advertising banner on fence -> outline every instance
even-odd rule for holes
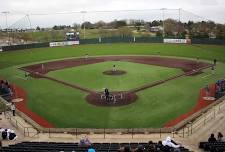
[[[164,41],[163,39],[164,43],[169,43],[182,44],[190,44],[191,43],[191,39],[164,39]]]
[[[51,47],[66,46],[75,45],[79,45],[79,41],[64,41],[60,42],[50,42],[49,45]]]
[[[1,46],[0,48],[0,52],[2,52],[3,51]]]

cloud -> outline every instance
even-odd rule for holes
[[[24,13],[24,14],[39,13],[48,13],[77,11],[78,12],[83,10],[88,11],[99,10],[97,11],[107,10],[133,10],[152,9],[169,8],[167,9],[181,8],[187,10],[204,18],[208,18],[221,23],[225,23],[225,0],[175,0],[171,1],[165,0],[129,0],[79,0],[19,0],[0,0],[0,10],[5,11],[10,11],[12,15]],[[82,21],[82,14],[70,14],[66,15],[52,16],[48,18],[45,16],[36,16],[35,18],[31,16],[31,19],[35,24],[48,25],[51,18],[51,23],[58,24],[71,24],[73,21],[80,22]],[[115,15],[104,13],[107,15],[97,14],[100,16],[88,14],[91,16],[86,18],[93,20],[98,18],[102,18],[105,20],[109,20],[117,17],[117,19],[126,17],[130,18],[135,17],[143,17],[143,19],[150,19],[149,15],[153,17],[152,12],[145,12],[145,14],[143,15],[139,13],[131,13],[127,15],[124,15],[124,13],[118,13]],[[0,18],[0,25],[4,27],[4,17],[1,13]],[[10,16],[8,21],[12,23],[16,21],[15,17],[10,20]]]

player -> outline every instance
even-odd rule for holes
[[[88,60],[89,56],[88,54],[85,54],[85,60]]]
[[[116,65],[113,65],[112,71],[115,72],[116,70]]]

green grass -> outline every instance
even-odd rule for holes
[[[141,44],[126,44],[120,43],[122,44],[113,44],[91,45],[81,45],[74,47],[67,47],[47,48],[31,49],[22,51],[8,52],[0,52],[0,69],[2,68],[9,67],[15,65],[25,64],[34,62],[38,62],[46,60],[54,59],[58,59],[72,57],[84,56],[87,52],[90,55],[138,55],[157,55],[160,51],[160,55],[167,56],[174,56],[194,58],[198,57],[201,59],[213,60],[215,57],[218,61],[225,62],[225,47],[221,46],[199,45],[202,47],[198,47],[190,45],[184,45],[162,44],[151,44],[147,43]]]
[[[144,85],[147,83],[152,83],[156,81],[163,80],[169,77],[177,75],[183,73],[183,71],[179,69],[169,68],[157,66],[141,64],[128,62],[116,61],[109,61],[105,62],[93,64],[60,70],[50,72],[48,75],[49,76],[62,80],[69,83],[76,84],[80,86],[94,90],[100,91],[104,90],[101,88],[109,88],[110,91],[123,91],[133,89]],[[123,75],[119,76],[113,76],[105,75],[101,73],[107,70],[111,70],[113,65],[116,65],[117,69],[126,71],[127,73]]]
[[[28,107],[38,114],[42,116],[57,127],[103,128],[134,128],[157,127],[161,127],[168,121],[177,117],[193,108],[196,103],[199,94],[199,89],[207,84],[215,82],[218,79],[225,77],[225,47],[223,46],[199,45],[201,46],[181,45],[147,44],[106,44],[102,45],[82,45],[74,47],[43,48],[39,49],[32,49],[24,51],[19,51],[3,53],[0,53],[0,77],[8,80],[12,83],[14,83],[26,90],[28,95]],[[194,58],[198,57],[201,59],[212,61],[215,57],[219,60],[219,64],[217,66],[215,75],[202,78],[206,75],[211,73],[211,71],[207,69],[200,75],[183,77],[176,80],[173,80],[161,85],[138,92],[138,98],[137,102],[127,106],[110,108],[98,107],[89,104],[83,99],[87,94],[78,90],[44,79],[34,79],[24,80],[18,77],[24,77],[24,72],[17,69],[17,68],[22,66],[22,64],[32,64],[35,62],[44,62],[49,60],[82,56],[87,53],[90,55],[124,55],[128,54],[135,55],[158,55],[158,51],[163,56],[173,56]],[[66,70],[74,72],[81,70],[82,66],[77,68],[67,69]],[[102,65],[110,63],[108,67],[112,67],[110,62],[106,62],[98,67],[100,71]],[[81,76],[76,78],[83,82],[83,73]],[[146,66],[143,70],[146,70],[152,66],[144,65],[140,66]],[[139,73],[142,70],[141,68],[137,68]],[[90,66],[89,73],[93,72]],[[130,68],[128,70],[134,71],[134,69]],[[73,80],[73,76],[71,76],[71,83]],[[98,65],[89,65],[93,67]],[[155,81],[154,77],[152,81]],[[125,88],[124,86],[120,88]],[[97,87],[92,87],[97,89]]]

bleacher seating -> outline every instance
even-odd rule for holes
[[[225,142],[216,142],[212,143],[206,142],[200,142],[199,147],[200,148],[204,150],[204,151],[217,152],[225,152]]]
[[[18,143],[14,145],[10,145],[6,147],[2,147],[2,149],[0,149],[0,152],[87,152],[88,148],[88,147],[83,146],[79,146],[79,144],[77,143],[70,143],[52,142],[21,142],[23,143]],[[137,148],[139,144],[145,147],[146,150],[148,147],[148,143],[93,143],[92,146],[96,151],[97,152],[118,152],[118,149],[125,146],[129,146],[133,149]],[[183,147],[181,148],[181,152],[189,152],[189,150]],[[147,151],[148,150],[144,151],[147,152]]]

